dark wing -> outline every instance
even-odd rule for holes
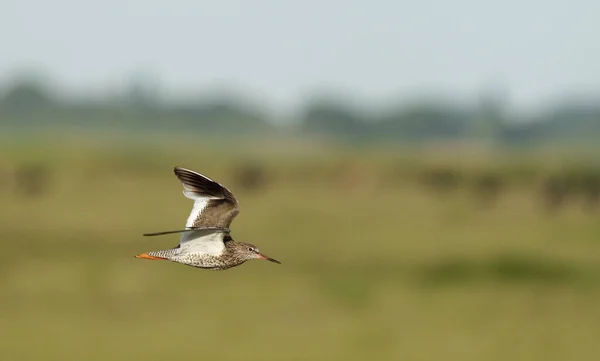
[[[239,212],[239,205],[233,194],[225,187],[218,183],[196,172],[175,166],[174,172],[177,177],[182,183],[184,190],[183,192],[186,197],[194,201],[193,208],[187,220],[185,228],[228,228],[235,217]]]
[[[144,233],[143,236],[155,236],[171,234],[178,233],[189,233],[198,230],[197,228],[191,228],[187,229],[177,230],[164,231],[148,233]],[[220,231],[226,233],[230,233],[230,230],[226,228],[216,227],[205,227],[201,229],[204,230],[209,230]]]

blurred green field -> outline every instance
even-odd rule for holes
[[[1,278],[0,341],[1,360],[112,360],[400,360],[596,360],[600,358],[600,232],[599,213],[588,213],[574,205],[552,214],[543,213],[530,191],[516,187],[505,193],[494,207],[482,208],[460,192],[441,198],[408,182],[373,178],[371,171],[390,176],[398,173],[390,164],[402,164],[402,170],[428,160],[419,155],[412,159],[398,150],[348,150],[318,146],[269,145],[256,141],[235,149],[219,141],[199,144],[189,139],[164,141],[152,138],[124,143],[122,139],[5,140],[0,147]],[[182,227],[191,208],[171,170],[176,165],[192,168],[228,186],[240,200],[241,212],[232,225],[234,239],[257,244],[263,252],[283,262],[282,266],[256,260],[224,272],[211,272],[166,262],[133,259],[134,254],[177,245],[178,235],[143,238],[141,233]],[[41,163],[49,169],[47,191],[38,197],[17,193],[10,174],[20,164]],[[240,186],[233,169],[252,160],[269,169],[265,189],[250,190]]]

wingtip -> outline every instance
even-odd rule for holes
[[[179,166],[174,166],[173,169],[174,172],[187,172],[198,173],[190,169],[185,167]]]
[[[207,179],[210,181],[212,181],[211,179],[204,175],[200,173],[184,167],[176,166],[173,168],[173,172],[176,177],[180,179],[180,181],[184,182],[184,181],[182,177],[188,176],[195,177],[199,177]]]

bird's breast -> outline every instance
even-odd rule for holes
[[[227,268],[227,263],[218,256],[207,254],[193,253],[179,254],[175,260],[175,261],[191,266],[200,268],[211,269],[220,269]]]

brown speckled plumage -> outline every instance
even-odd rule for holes
[[[225,270],[233,267],[238,266],[251,259],[258,259],[260,252],[254,245],[242,242],[235,242],[229,236],[229,241],[225,241],[225,251],[223,254],[216,256],[208,254],[181,252],[179,248],[150,252],[146,253],[149,255],[194,267],[212,270]],[[278,263],[278,261],[272,260]]]
[[[225,270],[242,264],[251,259],[262,259],[277,263],[281,263],[260,253],[257,247],[248,243],[234,241],[230,235],[229,227],[232,221],[239,212],[238,202],[230,191],[223,186],[198,173],[183,168],[175,167],[174,173],[182,183],[186,197],[194,200],[194,206],[186,224],[186,229],[181,231],[170,231],[153,233],[144,235],[157,235],[181,232],[180,244],[176,247],[171,249],[148,252],[135,257],[156,260],[160,259],[172,261],[194,267],[213,270]]]

